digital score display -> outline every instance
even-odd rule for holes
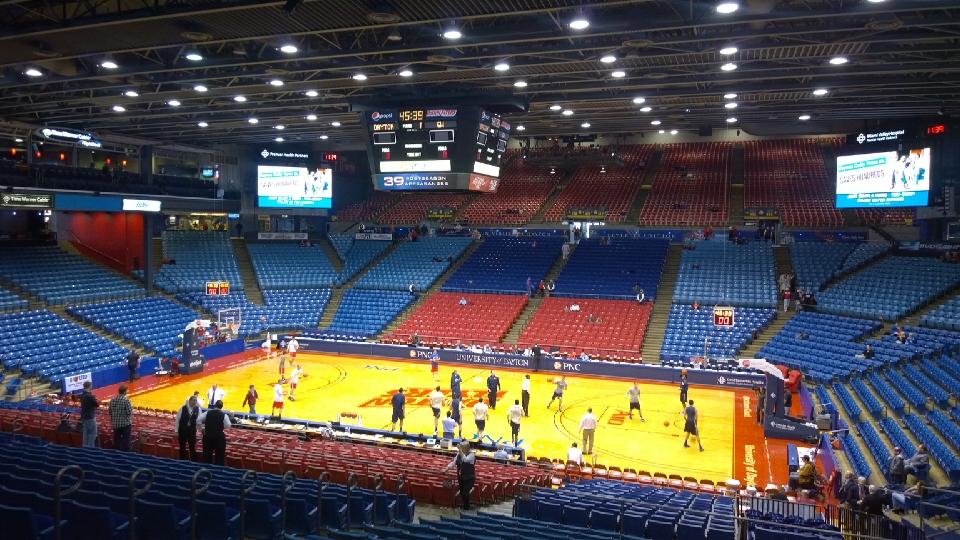
[[[718,306],[713,308],[713,325],[719,327],[733,327],[735,323],[735,311],[733,307],[720,307]]]
[[[376,174],[447,172],[452,172],[452,146],[456,141],[458,110],[452,108],[382,110],[369,113],[367,118],[374,150]]]
[[[926,133],[929,136],[934,136],[941,135],[945,133],[945,124],[937,124],[935,125],[927,126]]]
[[[476,142],[476,152],[474,157],[473,172],[496,177],[499,176],[501,159],[507,147],[511,126],[498,115],[481,109]]]

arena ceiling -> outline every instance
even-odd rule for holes
[[[442,95],[517,96],[529,110],[507,116],[528,135],[618,133],[734,126],[753,132],[780,133],[814,132],[865,119],[956,113],[960,105],[960,2],[949,0],[743,0],[733,13],[719,13],[717,1],[625,0],[290,0],[282,2],[161,0],[0,0],[0,119],[123,134],[153,140],[198,144],[265,142],[281,137],[288,141],[321,139],[356,144],[366,136],[351,103]]]

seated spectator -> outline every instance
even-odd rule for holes
[[[483,347],[483,351],[485,354],[489,354],[493,353],[493,350],[489,344],[485,344]]]
[[[494,460],[502,463],[506,463],[510,460],[510,455],[505,449],[504,444],[498,445],[493,457]]]
[[[476,353],[481,353],[484,351],[483,350],[480,346],[476,344],[472,344],[469,349],[471,352]]]
[[[589,361],[590,359],[589,355],[586,352],[582,352],[579,357],[580,360],[585,361]]]
[[[856,355],[857,358],[864,359],[868,360],[874,358],[875,354],[870,344],[867,344],[865,350],[860,354]]]
[[[461,297],[458,302],[458,303],[460,306],[464,306],[468,305],[468,302],[466,298],[465,297]]]
[[[913,505],[908,503],[908,499],[922,499],[924,495],[924,487],[921,481],[917,481],[914,485],[901,492],[895,491],[891,493],[891,503],[894,513],[901,514],[906,510],[912,509]]]
[[[582,451],[578,447],[577,443],[575,441],[568,450],[567,459],[568,463],[572,462],[578,465],[582,465]]]
[[[574,303],[569,306],[568,310],[571,312],[579,312],[581,309],[579,304],[575,303]]]
[[[695,311],[699,311],[701,306],[700,302],[698,301],[694,301],[692,305],[692,309]]]
[[[817,302],[812,292],[807,291],[803,296],[802,303],[805,308],[813,307],[817,305]]]
[[[410,338],[409,345],[413,347],[417,347],[421,345],[421,341],[419,336],[417,333],[413,333]]]
[[[905,461],[905,472],[910,475],[912,475],[916,478],[918,472],[926,473],[929,469],[929,454],[925,445],[922,444],[918,446],[916,454]]]
[[[895,331],[896,339],[900,344],[905,344],[907,340],[907,336],[902,326],[897,326]]]
[[[801,489],[812,490],[816,490],[816,484],[817,474],[816,469],[809,456],[805,455],[801,457],[801,465],[798,471],[798,485]]]
[[[526,357],[531,357],[533,356],[533,352],[531,348],[529,347],[527,347],[527,348],[523,350],[522,355]]]
[[[709,240],[712,238],[714,232],[711,226],[708,225],[703,231],[703,233],[704,239]]]

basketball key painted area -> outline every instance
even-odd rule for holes
[[[584,458],[600,464],[721,481],[733,476],[752,483],[766,483],[770,476],[763,436],[752,415],[752,392],[690,387],[689,398],[694,400],[700,416],[700,430],[705,451],[701,453],[691,441],[691,448],[683,448],[683,421],[677,386],[658,383],[640,383],[643,422],[636,413],[630,420],[626,394],[630,381],[568,376],[562,411],[556,402],[546,409],[554,388],[555,375],[531,374],[530,416],[521,420],[520,436],[529,456],[564,459],[572,442],[582,446],[579,421],[589,407],[598,418],[594,454]],[[390,397],[402,386],[407,394],[405,432],[431,434],[434,430],[434,419],[426,397],[439,384],[447,399],[442,415],[449,409],[450,375],[457,368],[463,380],[461,385],[464,402],[462,429],[466,438],[476,434],[472,411],[477,398],[487,399],[486,380],[489,370],[442,365],[436,383],[427,364],[364,358],[352,358],[300,353],[297,360],[306,374],[300,382],[293,401],[285,399],[283,417],[316,420],[335,420],[342,413],[359,414],[364,426],[389,429],[391,417]],[[272,359],[244,364],[228,370],[185,379],[165,380],[161,388],[132,393],[132,402],[137,406],[173,410],[197,389],[203,393],[215,382],[226,392],[225,409],[247,411],[241,405],[249,385],[254,384],[259,394],[258,414],[270,415],[274,385],[278,377],[278,361]],[[521,398],[520,386],[524,373],[497,369],[502,385],[496,408],[489,413],[485,434],[509,442],[511,432],[506,417],[508,407]],[[287,375],[294,368],[288,358]],[[284,395],[289,396],[289,385],[284,384]]]

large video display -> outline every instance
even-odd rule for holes
[[[257,182],[258,206],[262,208],[307,208],[328,209],[332,207],[333,188],[332,171],[328,168],[314,168],[287,166],[257,165]]]
[[[931,148],[919,148],[901,151],[891,150],[863,154],[837,155],[836,208],[909,207],[928,206],[931,181]]]

